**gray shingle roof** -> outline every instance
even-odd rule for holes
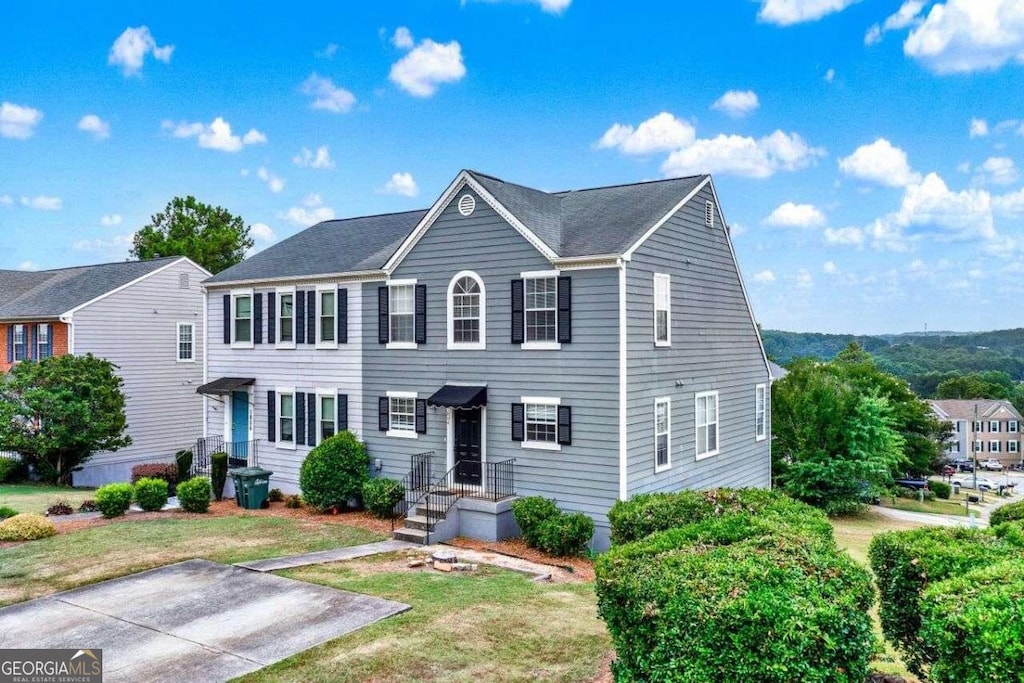
[[[13,320],[46,317],[56,317],[80,305],[143,276],[182,257],[175,256],[142,261],[132,261],[84,266],[34,272],[0,270],[0,320]]]
[[[1004,408],[1016,419],[1024,419],[1012,404],[1005,400],[983,399],[929,399],[928,402],[939,416],[945,419],[973,420],[976,414],[978,420],[987,419],[996,413],[1000,408]]]

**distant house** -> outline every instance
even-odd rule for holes
[[[313,446],[340,429],[350,429],[365,442],[376,472],[399,480],[439,471],[453,490],[474,492],[452,503],[461,522],[431,536],[458,533],[488,538],[507,531],[508,493],[550,496],[565,510],[585,512],[596,521],[596,547],[608,545],[608,510],[616,500],[647,492],[770,485],[770,373],[711,178],[702,176],[563,192],[546,192],[463,170],[432,205],[424,210],[322,222],[206,280],[209,328],[205,437],[240,460],[258,452],[258,462],[274,471],[273,485],[295,489],[302,460]],[[403,538],[421,539],[429,514],[401,532]]]
[[[1005,466],[1022,461],[1021,442],[1022,415],[1009,401],[984,399],[961,400],[950,399],[946,400],[928,400],[929,404],[937,417],[953,425],[953,436],[946,451],[947,456],[957,458],[974,458],[976,453],[978,459],[997,459]]]
[[[140,462],[169,460],[176,450],[189,447],[202,427],[202,410],[195,404],[194,390],[203,380],[204,299],[200,284],[210,273],[185,257],[172,257],[143,261],[133,261],[33,272],[0,270],[0,372],[8,372],[16,363],[66,354],[91,354],[112,361],[124,383],[128,429],[133,445],[115,452],[96,454],[74,477],[75,485],[94,485],[129,479],[131,466]]]

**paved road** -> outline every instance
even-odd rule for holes
[[[1021,494],[999,498],[994,494],[985,493],[986,503],[992,502],[983,506],[973,506],[971,512],[977,514],[974,520],[967,517],[915,512],[895,509],[872,505],[871,509],[886,517],[903,521],[917,522],[925,525],[940,526],[987,527],[990,514],[994,510],[1004,505],[1022,500]]]

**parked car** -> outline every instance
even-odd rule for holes
[[[977,476],[970,476],[952,477],[951,484],[958,485],[962,488],[974,488],[976,483],[978,491],[999,491],[1001,487],[1005,489],[1014,489],[1015,483],[1001,483],[985,477]]]
[[[1002,471],[1003,467],[1002,463],[996,459],[988,459],[979,463],[979,468],[989,471]]]
[[[952,461],[952,465],[960,472],[974,472],[974,465],[972,460],[968,459],[956,459]]]
[[[928,480],[924,478],[916,478],[906,477],[894,481],[895,485],[914,490],[927,489],[928,487]]]
[[[1024,472],[1024,463],[1015,463],[1010,466],[1010,470],[1014,471],[1023,472]]]
[[[941,474],[944,476],[951,476],[956,474],[958,470],[952,465],[943,465],[941,469]]]

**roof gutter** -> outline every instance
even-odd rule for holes
[[[50,322],[54,321],[65,322],[70,322],[70,316],[66,314],[58,314],[54,315],[31,315],[7,317],[0,317],[0,323],[44,322]]]
[[[223,287],[250,286],[265,284],[283,284],[321,280],[352,282],[382,280],[386,279],[386,272],[382,270],[369,270],[367,271],[356,271],[337,273],[328,273],[288,276],[269,278],[255,278],[213,282],[205,281],[200,285],[206,290]]]

